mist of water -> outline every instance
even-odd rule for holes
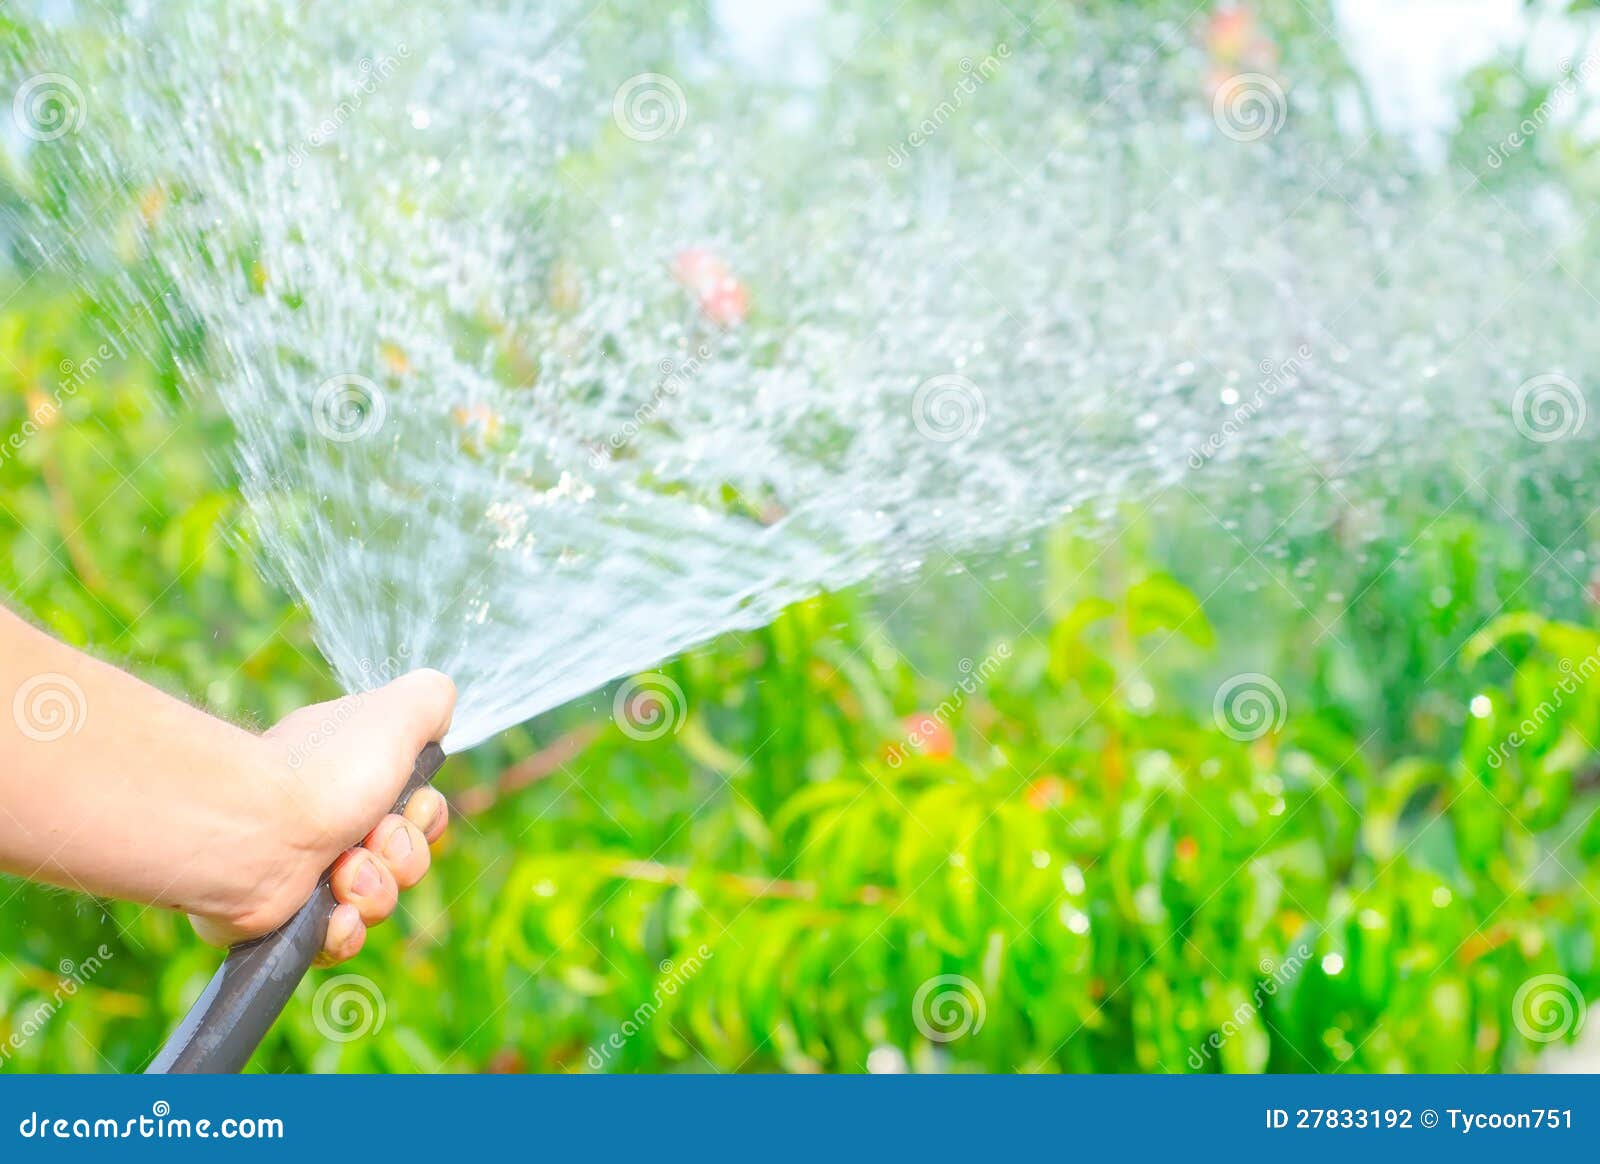
[[[318,7],[258,0],[226,8],[188,1],[55,31],[52,66],[78,82],[82,126],[42,146],[68,155],[55,227],[36,227],[41,249],[80,262],[121,243],[96,215],[106,201],[140,199],[137,245],[160,275],[126,297],[204,327],[209,355],[189,377],[227,409],[264,560],[304,598],[329,661],[352,689],[422,664],[450,673],[461,691],[452,751],[728,629],[758,625],[807,593],[914,570],[930,553],[1002,546],[1070,513],[1106,514],[1175,488],[1210,498],[1294,474],[1322,473],[1382,495],[1426,463],[1511,474],[1563,440],[1563,465],[1583,457],[1583,381],[1600,344],[1567,269],[1581,264],[1561,205],[1509,210],[1457,173],[1415,174],[1348,118],[1348,93],[1295,60],[1221,62],[1244,80],[1217,82],[1215,52],[1178,24],[1123,30],[1072,15],[916,14],[797,12],[781,37],[648,6],[502,2]]]

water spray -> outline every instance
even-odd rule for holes
[[[760,626],[798,598],[871,580],[902,578],[949,555],[1013,546],[1067,515],[1104,520],[1174,490],[1246,513],[1262,481],[1324,476],[1354,498],[1400,493],[1419,473],[1475,465],[1474,489],[1544,477],[1575,512],[1593,509],[1588,440],[1552,445],[1550,404],[1582,420],[1576,369],[1600,367],[1600,333],[1572,303],[1563,263],[1588,271],[1559,205],[1528,215],[1527,237],[1506,238],[1503,209],[1345,127],[1309,62],[1263,60],[1209,91],[1207,49],[1172,30],[1110,27],[1065,11],[1023,36],[999,6],[925,13],[882,39],[851,12],[817,12],[815,37],[787,37],[774,58],[730,27],[694,34],[645,10],[591,19],[588,4],[499,0],[395,6],[354,0],[300,21],[290,0],[233,9],[179,0],[128,15],[79,88],[98,95],[92,120],[39,146],[74,223],[140,189],[140,221],[75,233],[67,258],[91,262],[135,237],[155,276],[126,290],[125,313],[205,328],[206,356],[183,370],[194,393],[219,402],[238,432],[235,462],[263,562],[309,609],[320,647],[349,691],[391,678],[389,659],[446,672],[461,691],[451,752],[727,631]],[[242,1065],[321,945],[326,890],[280,932],[233,951],[156,1069],[232,1069]],[[1314,508],[1266,515],[1269,533],[1318,519]],[[430,747],[412,780],[427,780],[443,752]]]

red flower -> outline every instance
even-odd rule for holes
[[[1227,4],[1212,10],[1201,37],[1210,62],[1206,77],[1206,90],[1208,97],[1214,97],[1242,74],[1252,73],[1273,74],[1278,61],[1278,49],[1271,37],[1261,26],[1254,13],[1248,6]]]
[[[1047,775],[1029,784],[1026,795],[1027,802],[1034,810],[1043,812],[1062,804],[1069,798],[1070,789],[1064,780],[1056,775]]]
[[[747,318],[749,307],[749,291],[733,274],[730,268],[719,256],[703,248],[688,248],[679,252],[672,264],[673,277],[691,294],[703,315],[718,326],[728,328],[743,322]]]
[[[1204,34],[1205,45],[1213,59],[1235,63],[1241,61],[1258,46],[1260,36],[1254,15],[1247,7],[1226,5],[1213,10],[1207,22]]]
[[[928,713],[917,713],[903,719],[902,725],[907,735],[907,741],[913,749],[921,754],[938,758],[948,758],[954,754],[955,744],[953,734],[947,725]]]

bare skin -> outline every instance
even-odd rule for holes
[[[51,637],[0,608],[0,870],[93,894],[186,911],[203,939],[222,946],[272,931],[296,911],[331,864],[335,900],[322,962],[339,962],[359,952],[369,927],[391,916],[401,891],[418,883],[429,867],[429,845],[441,836],[448,820],[445,800],[431,788],[414,795],[403,815],[388,814],[424,745],[445,735],[456,698],[450,679],[435,671],[416,670],[374,691],[296,710],[261,736],[215,718]]]

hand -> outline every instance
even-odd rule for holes
[[[367,927],[385,920],[396,908],[399,892],[418,883],[430,867],[429,845],[441,837],[448,819],[444,797],[430,787],[415,792],[402,815],[388,813],[406,782],[424,745],[441,739],[450,725],[456,695],[451,681],[437,671],[417,670],[373,691],[296,710],[259,738],[258,778],[264,781],[270,827],[251,829],[239,839],[238,861],[252,874],[241,877],[236,899],[190,916],[197,931],[208,942],[228,946],[275,930],[306,902],[324,870],[333,865],[331,887],[338,903],[330,918],[321,964],[335,963],[353,957],[364,945]]]

